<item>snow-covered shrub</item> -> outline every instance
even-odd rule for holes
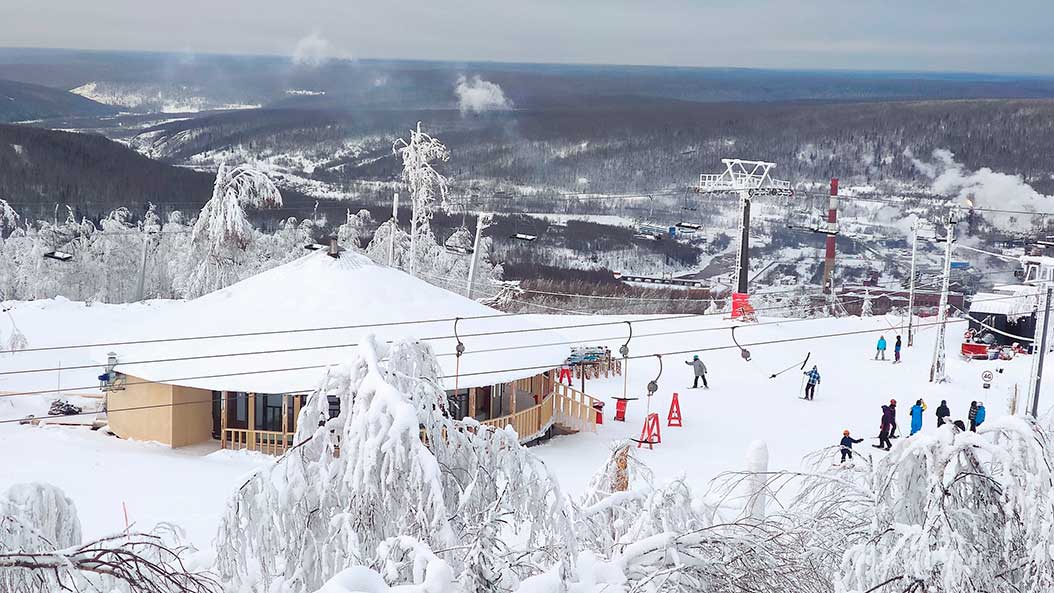
[[[42,552],[75,546],[81,544],[81,526],[74,503],[58,488],[48,484],[29,483],[12,485],[0,498],[0,554]],[[51,571],[33,570],[26,568],[0,568],[0,591],[46,591],[60,586],[59,575]]]
[[[1006,417],[985,423],[978,433],[960,431],[948,424],[932,435],[917,435],[900,443],[877,464],[870,478],[870,496],[858,511],[869,518],[868,528],[845,553],[838,590],[869,589],[881,583],[897,581],[898,590],[917,583],[917,590],[939,592],[1040,592],[1054,589],[1054,476],[1050,434],[1040,426],[1022,418]]]
[[[522,447],[513,432],[453,420],[445,414],[446,396],[438,382],[439,366],[427,345],[400,343],[385,347],[367,339],[355,360],[340,370],[332,371],[301,411],[294,446],[276,464],[254,475],[229,502],[217,539],[218,569],[234,586],[257,591],[311,592],[342,570],[352,566],[383,567],[390,573],[394,543],[414,540],[416,554],[428,549],[449,565],[464,592],[513,591],[521,578],[542,572],[559,563],[569,567],[575,548],[567,503],[545,466]],[[330,420],[327,395],[340,399],[340,413]],[[428,575],[416,570],[412,574],[415,584]]]

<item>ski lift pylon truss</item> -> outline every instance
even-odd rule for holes
[[[739,159],[721,159],[727,169],[721,174],[701,174],[696,192],[704,194],[746,192],[748,198],[758,194],[749,190],[764,190],[775,195],[793,195],[790,182],[771,178],[769,173],[777,164],[763,161],[751,161]]]

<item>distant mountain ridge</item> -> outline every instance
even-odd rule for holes
[[[150,159],[120,144],[97,135],[54,131],[29,126],[0,124],[0,198],[6,199],[23,217],[51,219],[56,206],[70,205],[80,215],[96,219],[121,205],[141,214],[150,202],[156,204],[162,213],[173,210],[195,212],[211,197],[214,175],[174,166]],[[283,190],[285,206],[307,209],[315,202],[296,192]]]
[[[60,89],[33,84],[7,80],[0,80],[0,122],[12,122],[36,120],[69,116],[106,116],[116,114],[117,109]]]

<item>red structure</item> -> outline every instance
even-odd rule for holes
[[[646,418],[642,430],[641,437],[638,441],[638,448],[645,444],[648,445],[649,449],[653,449],[653,445],[661,443],[659,418],[657,413],[650,413]]]
[[[671,404],[668,415],[668,427],[682,427],[682,418],[680,406],[679,404],[678,393],[674,392],[672,397]]]
[[[566,377],[568,386],[571,386],[573,377],[571,368],[566,366],[561,368],[559,376],[558,383],[563,381]]]
[[[732,310],[731,317],[734,319],[738,318],[742,316],[750,317],[754,314],[754,310],[749,302],[749,297],[748,293],[734,292],[732,294]]]
[[[614,421],[625,422],[626,418],[627,402],[638,399],[639,398],[618,398],[614,398],[616,402],[616,407]]]

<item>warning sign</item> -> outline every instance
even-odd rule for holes
[[[994,376],[994,374],[990,371],[984,371],[982,375],[982,379],[984,383],[989,383],[993,380]]]

